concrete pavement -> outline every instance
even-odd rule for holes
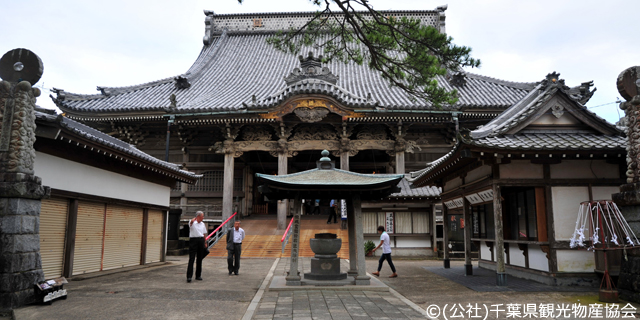
[[[287,260],[282,258],[274,268],[275,259],[242,258],[239,276],[229,276],[226,269],[226,259],[208,257],[204,262],[203,281],[186,282],[186,267],[187,257],[168,257],[168,264],[70,281],[65,287],[69,293],[68,300],[55,301],[52,305],[33,305],[14,310],[15,319],[182,319],[241,319],[247,314],[256,319],[407,319],[426,318],[422,310],[434,311],[436,306],[442,310],[455,304],[465,307],[469,305],[497,305],[518,304],[522,306],[529,304],[597,304],[597,293],[589,292],[477,292],[429,271],[425,268],[442,266],[442,262],[433,260],[408,260],[394,259],[399,278],[388,278],[391,272],[385,263],[379,279],[388,285],[393,291],[388,293],[359,291],[351,292],[338,291],[329,289],[320,291],[269,292],[265,280],[273,266],[275,276],[281,274],[286,268]],[[371,258],[366,261],[369,273],[377,269],[377,259]],[[498,317],[490,313],[486,319],[506,319],[506,312]],[[462,261],[452,261],[452,267],[462,266]],[[565,319],[576,319],[581,317],[561,317],[552,318]],[[259,295],[261,285],[267,289]],[[452,312],[446,316],[451,319]],[[444,319],[441,312],[439,319]]]

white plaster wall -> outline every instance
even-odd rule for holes
[[[502,164],[499,166],[500,174],[500,178],[503,179],[509,178],[516,179],[543,179],[543,166],[539,164],[533,164],[529,161],[519,160],[515,160],[508,164]]]
[[[462,183],[462,179],[458,177],[445,183],[444,188],[443,186],[443,191],[447,191],[455,188],[461,185]]]
[[[518,248],[517,244],[509,244],[510,248],[510,265],[515,266],[521,267],[525,267],[526,265],[525,257],[523,253],[523,251]]]
[[[603,160],[586,160],[564,160],[560,163],[550,165],[550,177],[553,179],[610,179],[615,179],[619,178],[618,164],[610,164]]]
[[[492,261],[491,256],[491,252],[489,247],[487,247],[486,242],[482,241],[480,244],[480,251],[481,259],[483,260]]]
[[[480,167],[475,169],[468,172],[466,177],[465,180],[466,183],[471,183],[475,181],[485,177],[491,174],[492,172],[491,167],[489,166],[482,166]]]
[[[42,178],[43,185],[56,189],[73,192],[111,198],[169,207],[170,197],[170,187],[164,186],[119,174],[46,154],[37,151],[34,167],[36,175]]]
[[[431,241],[429,238],[425,237],[396,237],[396,247],[399,248],[405,248],[409,247],[412,248],[431,247]],[[393,238],[392,241],[390,242],[393,242]]]
[[[619,186],[607,186],[603,187],[592,187],[592,190],[593,200],[610,200],[612,199],[612,195],[613,193],[617,193],[621,192]]]
[[[551,187],[552,201],[555,235],[555,240],[569,240],[573,233],[574,232],[579,208],[581,202],[590,200],[589,199],[588,187]]]
[[[563,112],[565,113],[559,118],[557,118],[551,114],[545,114],[541,116],[530,124],[535,125],[567,125],[578,124],[582,122],[567,112]]]
[[[595,260],[594,253],[589,251],[583,250],[557,250],[556,256],[557,254],[558,272],[594,272],[595,266]]]
[[[536,245],[529,245],[528,249],[529,261],[529,268],[532,269],[548,272],[549,270],[548,260],[545,253],[540,249],[540,246]]]

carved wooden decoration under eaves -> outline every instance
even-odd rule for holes
[[[267,128],[260,126],[245,126],[242,132],[242,136],[243,140],[248,141],[270,141],[272,138],[272,134]]]
[[[303,126],[298,126],[289,140],[295,141],[293,140],[338,140],[339,136],[332,126],[328,125],[307,125]]]
[[[316,122],[321,120],[327,115],[321,116],[325,111],[323,110],[313,110],[319,108],[328,110],[327,114],[331,112],[347,118],[356,118],[363,117],[364,115],[336,106],[334,103],[326,99],[320,98],[315,98],[311,99],[300,99],[289,102],[275,111],[261,115],[262,118],[269,119],[280,119],[284,116],[293,112],[299,108],[309,109],[295,112],[300,119],[305,122]],[[303,117],[309,120],[314,120],[312,121],[305,121]],[[321,118],[317,120],[320,116]]]

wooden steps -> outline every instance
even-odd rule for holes
[[[245,231],[246,236],[243,241],[241,257],[254,258],[268,258],[289,257],[291,253],[291,236],[284,253],[282,253],[281,240],[283,232],[276,229],[277,223],[274,215],[272,219],[250,219],[242,221],[241,226]],[[326,224],[326,216],[303,216],[301,223],[299,257],[313,257],[314,255],[309,245],[309,240],[315,237],[315,233],[336,233],[338,237],[342,239],[342,247],[337,256],[342,259],[349,259],[349,249],[348,234],[347,230],[340,229],[340,221],[336,224]],[[226,237],[223,237],[210,251],[209,257],[227,257],[226,244]]]

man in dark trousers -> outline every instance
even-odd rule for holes
[[[380,257],[377,272],[373,272],[372,275],[379,276],[384,260],[387,260],[391,269],[393,273],[389,278],[395,278],[398,276],[394,265],[392,261],[391,255],[390,238],[382,225],[377,228],[377,232],[382,235],[380,236],[381,241],[380,244],[372,251],[376,251],[378,248],[382,247],[383,251],[382,252],[382,256]]]
[[[337,211],[339,207],[339,201],[335,200],[331,200],[330,204],[329,213],[329,217],[327,221],[327,225],[331,223],[331,219],[333,216],[333,223],[336,223],[337,217]]]
[[[205,243],[205,238],[207,230],[205,224],[202,222],[205,214],[201,211],[198,211],[195,218],[191,219],[189,223],[190,230],[189,233],[189,259],[187,271],[187,282],[192,282],[194,259],[196,264],[196,271],[195,269],[196,280],[202,280],[201,276],[202,270],[202,261],[204,257]]]
[[[245,236],[245,232],[240,226],[240,221],[236,221],[234,224],[234,228],[229,229],[227,236],[227,241],[228,259],[227,257],[228,264],[229,276],[233,274],[238,275],[240,264],[241,248],[242,242]]]

